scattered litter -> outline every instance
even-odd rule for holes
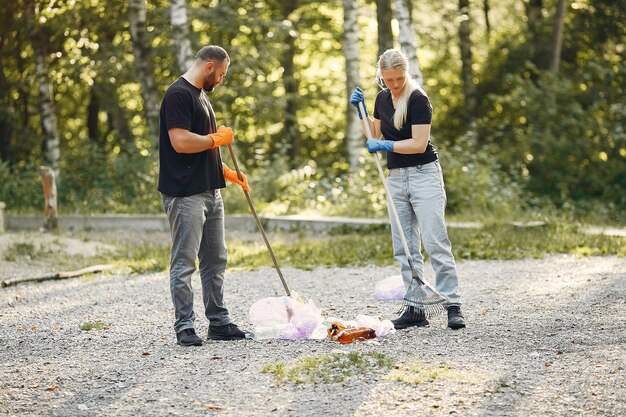
[[[328,337],[332,340],[338,340],[338,333],[343,330],[351,330],[343,333],[346,339],[349,332],[352,340],[357,339],[361,340],[384,337],[395,332],[394,326],[390,320],[382,320],[366,315],[357,315],[354,321],[346,321],[333,317],[322,318],[322,310],[318,308],[312,300],[305,303],[296,301],[291,297],[283,296],[262,298],[253,304],[249,309],[250,320],[254,326],[254,334],[257,339],[268,339],[272,338],[294,340],[314,339],[318,340]],[[352,334],[354,329],[365,328],[366,330],[361,329],[362,334]],[[336,339],[330,335],[334,325]]]
[[[375,289],[374,293],[377,300],[385,301],[390,300],[402,300],[404,296],[406,291],[403,280],[401,275],[394,275],[387,278],[381,280],[376,283]]]
[[[312,300],[307,303],[302,303],[283,295],[282,297],[271,297],[260,299],[251,306],[249,311],[250,319],[254,326],[254,332],[257,339],[278,338],[291,340],[312,339],[321,339],[326,337],[326,329],[321,314],[321,310],[317,308]]]
[[[327,330],[328,336],[331,340],[340,342],[342,344],[346,344],[355,341],[362,341],[368,339],[372,339],[376,337],[376,333],[373,329],[365,327],[346,327],[338,322],[332,322]]]

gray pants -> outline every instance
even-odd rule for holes
[[[424,248],[429,255],[436,275],[436,288],[443,296],[448,298],[448,305],[460,305],[461,301],[458,292],[458,280],[455,262],[445,224],[444,217],[446,198],[442,172],[438,160],[428,164],[405,168],[391,169],[388,176],[388,185],[392,199],[395,204],[412,257],[412,262],[420,277],[423,277],[424,261],[421,251],[421,242],[423,241]],[[394,256],[401,264],[401,271],[405,287],[408,288],[412,278],[411,270],[394,221],[390,210],[392,230]],[[410,298],[417,297],[417,294],[406,294]]]
[[[199,259],[199,266],[205,314],[211,325],[225,325],[231,321],[223,299],[223,281],[227,260],[227,250],[224,238],[224,210],[222,198],[219,190],[210,190],[203,193],[185,197],[173,197],[162,194],[163,205],[170,224],[172,243],[170,265],[170,289],[175,312],[174,328],[177,333],[183,330],[194,326],[195,314],[193,310],[193,292],[191,279],[196,269],[196,259]]]

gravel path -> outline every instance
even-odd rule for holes
[[[342,345],[328,341],[289,341],[275,340],[207,343],[199,348],[177,347],[172,326],[173,316],[165,273],[134,277],[103,275],[0,288],[0,414],[26,416],[176,416],[449,416],[626,416],[626,259],[613,257],[576,259],[570,256],[518,261],[470,261],[459,264],[468,328],[457,331],[446,329],[443,315],[432,320],[430,327],[400,331],[382,340]],[[352,320],[358,313],[393,318],[398,304],[375,301],[372,291],[377,280],[398,272],[395,266],[306,270],[284,269],[288,284],[303,296],[312,298],[330,315]],[[380,352],[394,358],[398,369],[373,371],[336,384],[277,383],[273,375],[261,371],[264,364],[281,362],[292,363],[299,358],[340,352]],[[234,321],[249,330],[248,307],[262,297],[282,295],[280,281],[272,269],[227,273],[226,299]],[[389,375],[412,364],[418,369],[451,369],[417,384],[393,381]],[[197,332],[205,337],[209,323],[201,315],[201,300],[196,293]],[[80,331],[81,324],[97,321],[107,324],[108,330]]]

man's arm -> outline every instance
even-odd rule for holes
[[[173,128],[168,130],[170,140],[175,151],[179,153],[187,153],[185,154],[197,153],[220,146],[231,143],[233,140],[233,133],[231,128],[223,126],[220,126],[215,133],[207,135],[200,135],[193,133],[186,129],[180,128]]]
[[[168,130],[169,135],[172,146],[177,153],[189,154],[201,152],[214,147],[214,142],[210,135],[199,135],[182,128],[173,128]]]

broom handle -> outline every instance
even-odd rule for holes
[[[249,207],[252,214],[263,239],[272,259],[275,268],[281,280],[283,286],[286,292],[287,296],[291,296],[291,293],[285,280],[273,251],[253,204],[248,192],[245,190],[243,190]],[[236,171],[238,176],[239,180],[243,181],[243,177],[240,170],[234,153],[230,142],[228,145],[228,149]]]
[[[402,243],[409,265],[413,273],[413,275],[422,281],[413,265],[412,258],[404,232],[394,203],[392,199],[382,167],[379,154],[376,151],[373,155],[386,193],[388,205],[392,214],[393,221],[394,221],[398,230],[398,234]],[[367,138],[373,138],[369,123],[369,119],[365,116],[363,120],[365,127]],[[366,115],[363,103],[358,103],[361,114]]]

